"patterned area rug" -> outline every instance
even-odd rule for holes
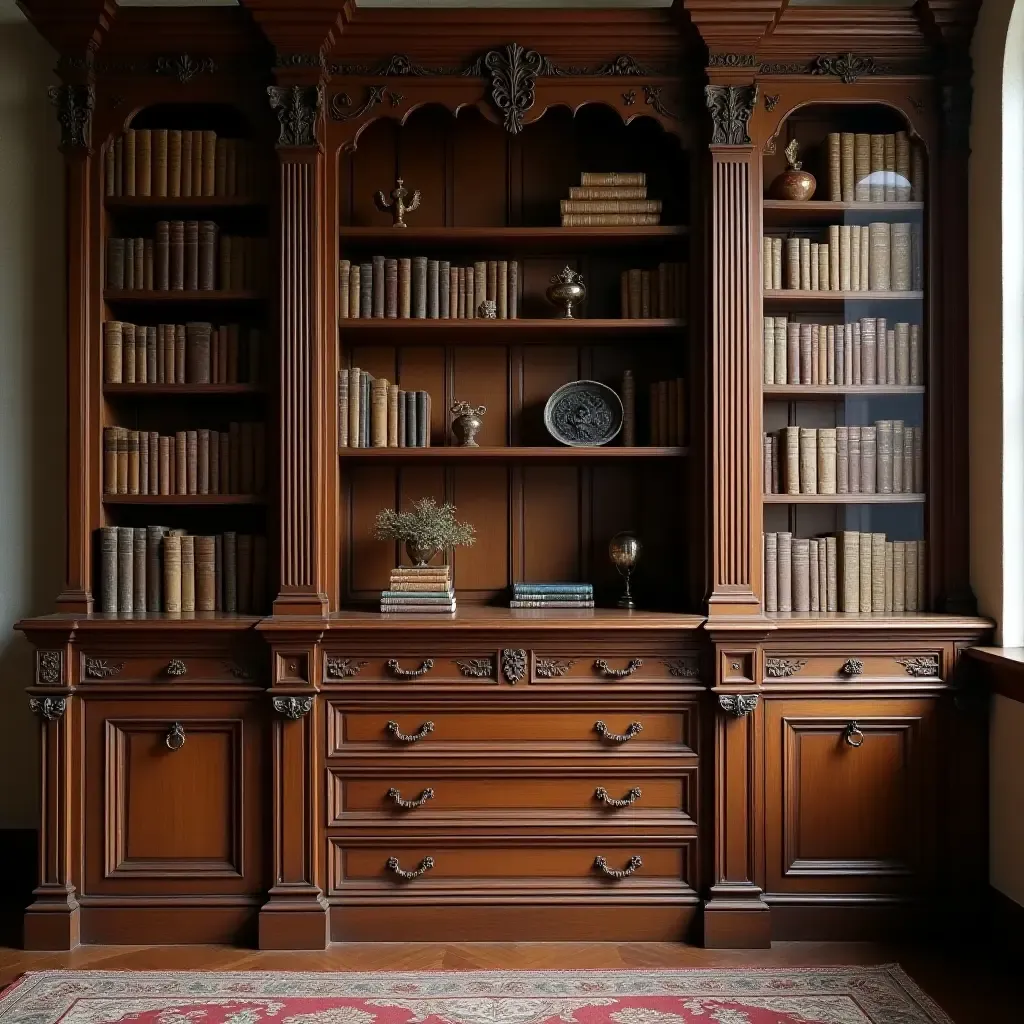
[[[875,967],[731,970],[370,973],[46,971],[26,975],[0,995],[0,1024],[339,1024],[953,1024],[897,965]]]

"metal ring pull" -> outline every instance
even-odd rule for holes
[[[425,803],[434,798],[434,790],[431,788],[424,789],[417,798],[411,800],[403,799],[398,788],[393,787],[388,790],[387,795],[397,807],[404,809],[414,809],[423,806]]]
[[[640,787],[634,787],[629,790],[624,798],[621,799],[611,798],[607,790],[603,787],[598,787],[595,791],[594,797],[607,807],[620,808],[631,805],[641,798],[642,793]]]
[[[174,722],[169,729],[164,740],[166,747],[172,751],[180,750],[184,744],[186,739],[184,727],[180,722]]]
[[[411,734],[406,734],[402,733],[397,722],[393,721],[389,721],[386,727],[389,733],[402,743],[414,743],[424,738],[434,731],[435,726],[432,721],[428,721],[422,724],[416,732]]]
[[[434,664],[433,660],[428,658],[423,660],[418,668],[412,669],[402,669],[398,659],[390,659],[387,663],[387,667],[393,675],[399,678],[415,678],[423,676],[433,668]]]
[[[622,869],[613,869],[608,866],[606,859],[602,856],[596,856],[594,863],[594,867],[603,875],[609,878],[616,879],[623,879],[635,873],[642,865],[642,858],[638,855],[632,855],[629,860],[626,867]]]
[[[642,659],[635,658],[630,660],[624,668],[620,669],[613,669],[605,659],[596,659],[594,665],[595,670],[607,677],[619,679],[628,677],[642,667],[643,663]]]
[[[843,733],[843,738],[848,745],[855,748],[862,746],[865,738],[856,721],[848,724]]]
[[[618,743],[623,743],[627,742],[643,730],[643,725],[639,722],[633,722],[629,724],[624,734],[618,734],[610,731],[607,726],[603,721],[597,721],[594,726],[594,730],[604,739]]]
[[[388,858],[386,865],[389,870],[400,878],[407,881],[415,879],[420,877],[435,866],[434,857],[428,856],[421,860],[417,868],[412,870],[406,870],[401,868],[400,863],[397,857],[392,857]]]

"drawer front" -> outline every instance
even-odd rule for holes
[[[402,707],[387,711],[344,710],[337,702],[330,702],[327,718],[329,756],[353,752],[353,747],[395,751],[430,751],[453,746],[500,744],[525,747],[540,744],[558,744],[611,752],[661,745],[682,749],[695,731],[696,707],[670,711],[658,710],[546,711],[541,708],[530,712],[450,711],[428,706]]]
[[[652,683],[697,685],[700,675],[700,661],[696,654],[646,656],[628,651],[604,651],[600,649],[586,654],[564,655],[537,649],[531,653],[530,685],[595,685]]]
[[[220,683],[250,683],[256,680],[260,670],[251,661],[229,651],[183,655],[173,652],[158,652],[142,654],[128,654],[91,649],[82,652],[79,678],[84,685],[105,683],[190,684],[207,682]]]
[[[431,653],[411,655],[397,655],[376,653],[324,652],[322,678],[325,685],[354,685],[390,683],[405,686],[456,686],[463,687],[477,685],[496,687],[498,683],[499,662],[495,650],[470,651],[456,656],[441,656]]]
[[[940,682],[943,678],[943,660],[941,648],[937,646],[914,651],[837,650],[833,653],[823,653],[819,650],[809,651],[766,651],[764,658],[764,685],[811,682],[890,683]]]
[[[466,888],[482,882],[490,887],[530,885],[531,890],[554,886],[606,890],[642,888],[651,885],[691,885],[696,839],[658,847],[639,840],[633,845],[602,845],[600,841],[540,847],[505,845],[464,847],[451,844],[406,844],[388,843],[354,846],[334,837],[328,839],[329,894],[340,894],[353,889],[385,889],[413,894],[439,888]]]
[[[691,766],[656,776],[623,770],[588,773],[573,778],[519,774],[455,774],[449,769],[424,767],[412,774],[395,771],[352,777],[335,768],[328,771],[328,826],[343,826],[357,816],[362,824],[368,819],[406,823],[437,822],[447,816],[465,821],[467,816],[491,815],[503,821],[509,813],[521,816],[534,812],[550,821],[550,811],[559,811],[563,816],[612,823],[655,814],[691,822],[695,813],[696,769]]]

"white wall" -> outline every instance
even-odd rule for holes
[[[59,134],[55,113],[46,96],[56,55],[30,25],[0,23],[0,781],[0,827],[36,827],[38,814],[37,724],[32,720],[23,688],[31,683],[31,651],[25,640],[10,628],[19,617],[51,611],[64,580],[65,515],[65,290],[63,160],[57,150]]]

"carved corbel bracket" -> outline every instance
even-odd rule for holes
[[[77,150],[91,152],[91,136],[92,114],[95,102],[95,90],[91,84],[63,84],[49,87],[47,91],[50,102],[56,109],[61,131],[61,149],[67,152]]]
[[[748,145],[751,141],[748,131],[749,120],[757,102],[758,88],[756,84],[735,86],[723,85],[709,85],[705,87],[706,102],[712,121],[712,137],[711,141],[713,145]]]
[[[267,91],[270,104],[277,116],[279,124],[279,135],[276,143],[277,147],[313,147],[317,146],[316,127],[323,100],[323,87],[318,85],[312,86],[291,85],[287,86],[268,86]]]
[[[35,713],[39,714],[48,721],[54,721],[60,718],[66,711],[66,697],[32,697],[29,702],[30,709]]]
[[[282,696],[273,698],[274,709],[279,713],[292,720],[297,720],[309,713],[313,705],[313,697]]]
[[[752,713],[757,707],[759,700],[759,694],[731,694],[723,693],[718,695],[718,702],[721,709],[725,712],[737,718],[742,718]]]

